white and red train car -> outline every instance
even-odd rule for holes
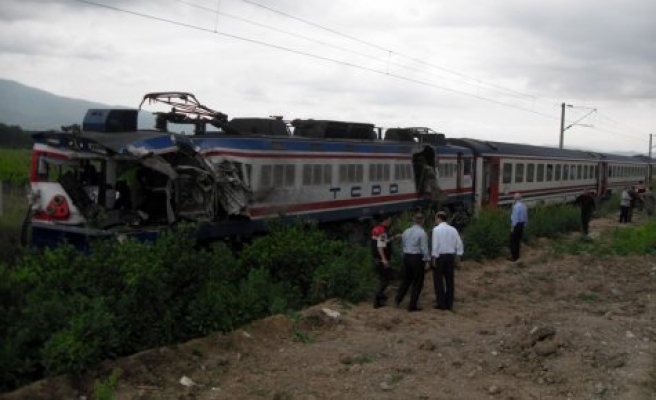
[[[638,188],[643,187],[647,174],[647,163],[640,157],[626,156],[521,144],[477,140],[473,139],[447,139],[448,143],[468,148],[473,152],[474,188],[472,195],[477,209],[512,205],[514,193],[521,193],[524,201],[529,204],[569,203],[586,189],[600,196],[606,196],[626,187],[634,186]]]

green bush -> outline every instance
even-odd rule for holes
[[[650,221],[640,226],[613,229],[608,234],[610,243],[607,247],[611,249],[612,253],[617,255],[640,254],[652,254],[656,253],[656,222]]]
[[[311,296],[312,302],[320,302],[330,298],[339,298],[353,302],[359,302],[372,293],[375,280],[371,263],[371,257],[367,248],[361,247],[347,253],[343,253],[331,260],[318,266],[314,273],[313,279]]]
[[[526,231],[527,240],[537,237],[556,238],[565,233],[579,230],[581,222],[580,213],[580,209],[571,205],[568,204],[564,205],[556,205],[541,207],[537,207],[529,209],[529,222]]]
[[[471,223],[466,227],[463,233],[463,241],[465,248],[465,257],[477,260],[498,258],[507,249],[509,242],[510,229],[509,214],[508,210],[502,209],[492,209],[484,211]]]
[[[118,357],[151,348],[181,342],[219,330],[228,331],[253,320],[336,296],[354,302],[367,295],[373,282],[370,259],[366,248],[351,249],[348,244],[328,237],[314,226],[278,225],[268,236],[259,238],[247,245],[239,260],[222,244],[207,248],[198,246],[194,239],[193,226],[183,226],[164,234],[155,242],[123,241],[101,241],[93,244],[88,254],[82,254],[66,245],[40,252],[27,252],[11,267],[0,265],[0,299],[4,302],[0,312],[0,393],[50,374],[86,372],[102,359]]]
[[[330,239],[314,225],[304,225],[298,224],[288,225],[278,224],[273,226],[268,235],[257,239],[251,244],[245,247],[241,255],[241,264],[251,269],[262,269],[268,271],[272,280],[285,286],[287,293],[286,300],[291,308],[298,308],[311,303],[311,292],[315,271],[328,265],[341,257],[348,259],[351,251],[348,245],[341,241]]]

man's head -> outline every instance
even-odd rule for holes
[[[517,201],[521,201],[522,197],[520,193],[518,192],[517,191],[514,195],[514,200]]]
[[[413,217],[413,221],[415,224],[419,224],[419,225],[423,224],[424,220],[424,217],[422,213],[416,213]]]
[[[443,222],[444,222],[448,219],[447,218],[446,212],[442,211],[440,211],[436,213],[436,220],[438,223]]]
[[[379,220],[381,224],[387,227],[389,227],[390,226],[392,222],[392,218],[390,214],[382,214],[379,216]]]

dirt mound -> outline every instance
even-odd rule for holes
[[[117,385],[118,399],[538,399],[656,399],[656,331],[653,289],[656,278],[656,260],[653,256],[627,257],[568,256],[555,253],[547,242],[540,241],[524,249],[521,262],[514,263],[498,260],[485,264],[465,261],[456,272],[455,313],[432,309],[434,296],[429,278],[420,299],[421,312],[408,313],[405,308],[386,307],[375,310],[369,302],[353,305],[330,301],[290,316],[276,315],[227,334],[216,334],[173,347],[155,349],[104,364],[87,379],[76,383],[63,378],[48,379],[7,395],[3,399],[69,399],[92,398],[94,377],[104,379],[116,368],[123,370]],[[613,226],[613,220],[596,220],[595,225]]]

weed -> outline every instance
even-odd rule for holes
[[[576,297],[580,300],[589,303],[595,303],[599,301],[599,297],[597,293],[587,291],[582,293],[581,293]]]
[[[123,371],[119,368],[115,368],[112,372],[109,377],[104,380],[95,379],[94,386],[94,400],[117,400],[116,393],[116,388],[118,380],[121,375]]]
[[[398,374],[392,374],[388,376],[387,381],[387,382],[389,385],[393,385],[399,382],[403,379],[403,376]]]
[[[289,317],[292,321],[293,340],[304,343],[310,343],[313,341],[308,334],[302,331],[298,327],[298,323],[304,318],[303,315],[296,311],[294,311],[289,314]]]
[[[197,347],[194,347],[191,351],[192,355],[193,355],[200,358],[204,355],[201,349]]]
[[[352,364],[365,364],[370,363],[374,361],[373,357],[369,354],[363,353],[364,354],[359,354],[352,359]]]

